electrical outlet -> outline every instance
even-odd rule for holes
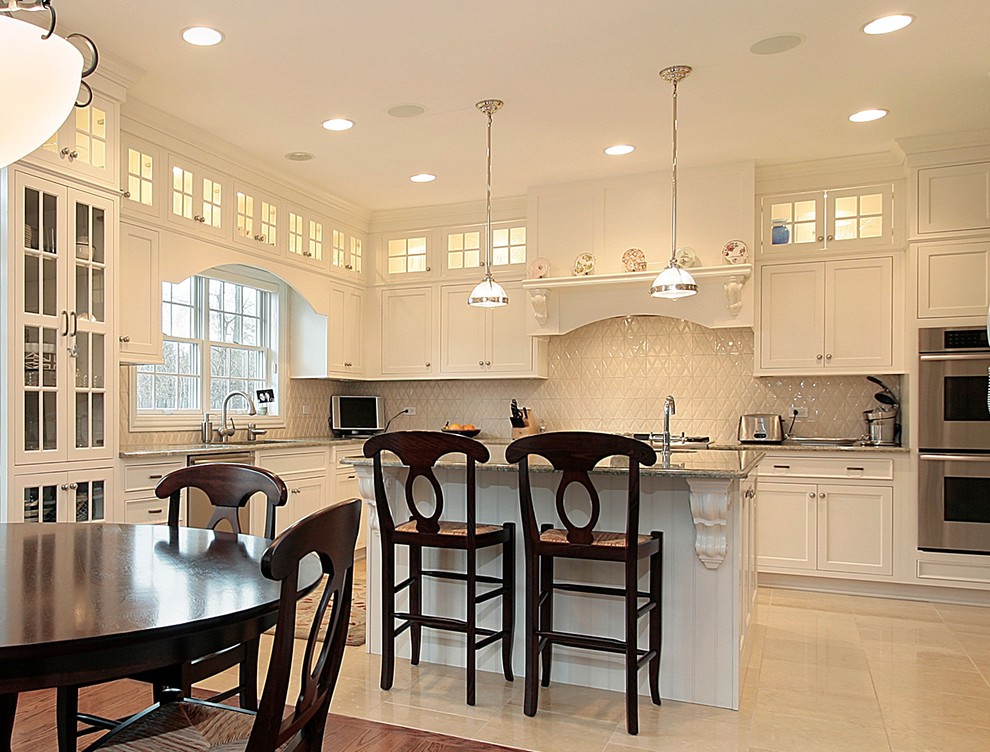
[[[807,418],[809,414],[807,406],[791,405],[789,416],[794,416],[802,418]]]
[[[302,411],[303,415],[308,415],[312,413],[312,406],[310,405],[303,405],[302,407]]]
[[[407,415],[412,416],[416,415],[416,408],[411,406],[408,406],[403,409],[403,412]]]

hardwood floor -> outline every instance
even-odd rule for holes
[[[396,726],[331,714],[323,747],[325,751],[342,752],[480,752],[487,750],[514,752],[511,748]],[[55,690],[42,690],[22,694],[19,699],[11,748],[16,752],[53,752],[56,748],[55,723]],[[80,693],[80,708],[84,711],[120,716],[136,712],[152,702],[148,685],[126,680],[116,682],[84,688]],[[83,748],[98,736],[94,734],[80,738],[79,749]]]

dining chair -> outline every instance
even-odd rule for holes
[[[638,468],[655,464],[657,455],[649,445],[631,438],[604,433],[574,431],[539,434],[518,439],[505,448],[506,461],[518,464],[525,570],[525,676],[524,711],[527,716],[536,715],[540,685],[549,686],[554,645],[620,654],[624,659],[627,733],[638,734],[639,670],[647,664],[652,703],[660,705],[659,678],[662,620],[662,578],[663,532],[654,531],[647,535],[639,532],[640,501]],[[582,634],[579,623],[554,624],[554,595],[558,592],[622,599],[622,638]],[[591,472],[603,460],[616,457],[627,458],[617,471],[627,476],[624,531],[610,531],[599,528],[602,503]],[[621,563],[623,571],[620,587],[556,579],[555,562],[560,559]],[[531,456],[549,461],[557,482],[553,503],[536,503],[531,482]],[[639,648],[638,637],[640,619],[649,616],[646,649]],[[639,590],[639,563],[648,559],[648,582],[646,591]],[[573,483],[583,487],[585,493],[564,494]],[[538,470],[545,476],[546,464]]]
[[[389,690],[394,682],[395,638],[408,629],[411,637],[411,664],[418,665],[421,651],[422,631],[424,627],[466,634],[466,703],[474,706],[476,699],[476,653],[480,649],[501,640],[502,673],[507,681],[513,681],[511,662],[514,616],[514,585],[515,523],[481,524],[477,523],[476,480],[476,463],[489,460],[489,451],[483,444],[466,437],[434,431],[403,431],[376,435],[365,442],[363,450],[366,457],[373,458],[375,498],[381,538],[382,659],[380,687]],[[461,581],[466,583],[466,617],[462,619],[423,613],[423,588],[426,578]],[[465,456],[464,520],[446,519],[443,490],[434,472],[438,459],[452,454]],[[383,470],[383,455],[390,451],[408,470],[402,490],[410,519],[396,523]],[[460,550],[466,553],[465,571],[444,570],[423,567],[423,548]],[[498,630],[477,626],[478,605],[501,596],[501,622]],[[478,550],[496,546],[501,550],[501,576],[478,574]],[[405,545],[408,550],[408,577],[396,584],[396,548]],[[408,612],[396,611],[396,596],[404,590],[408,591]],[[427,481],[433,493],[420,494],[414,485],[421,477]],[[478,584],[486,586],[485,592],[478,594]]]
[[[186,697],[180,690],[167,690],[159,702],[127,720],[89,747],[85,752],[187,752],[215,749],[261,752],[290,749],[296,752],[317,752],[322,750],[330,703],[342,663],[351,608],[354,554],[361,513],[361,499],[352,499],[314,513],[293,524],[270,545],[261,560],[262,575],[281,584],[272,651],[260,704],[256,711]],[[321,596],[299,661],[295,636],[300,560],[316,553],[324,576],[314,591]],[[299,665],[300,679],[298,696],[288,697],[292,666]]]
[[[257,494],[263,494],[266,500],[264,537],[274,539],[276,508],[287,503],[287,488],[280,478],[265,469],[247,465],[219,463],[184,467],[167,475],[159,481],[155,491],[157,498],[169,499],[168,526],[178,529],[183,491],[190,488],[200,489],[209,499],[214,508],[207,526],[210,530],[229,528],[232,533],[242,533],[238,512]],[[239,667],[238,685],[210,697],[216,703],[238,693],[241,707],[254,710],[258,707],[257,674],[259,641],[254,639],[179,665],[134,675],[129,678],[152,684],[154,700],[160,699],[165,688],[178,688],[188,696],[193,684],[232,668]],[[78,694],[81,684],[58,688],[56,708],[59,752],[76,752],[78,735],[114,728],[120,721],[88,713],[79,713]],[[85,724],[79,731],[78,723]]]

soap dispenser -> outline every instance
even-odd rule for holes
[[[213,425],[210,414],[206,412],[201,427],[201,439],[204,444],[209,444],[213,443],[213,436],[214,432]]]

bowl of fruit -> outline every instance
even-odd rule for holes
[[[462,423],[447,422],[441,430],[444,432],[456,434],[468,437],[474,437],[478,435],[481,429],[470,423],[460,424]]]

